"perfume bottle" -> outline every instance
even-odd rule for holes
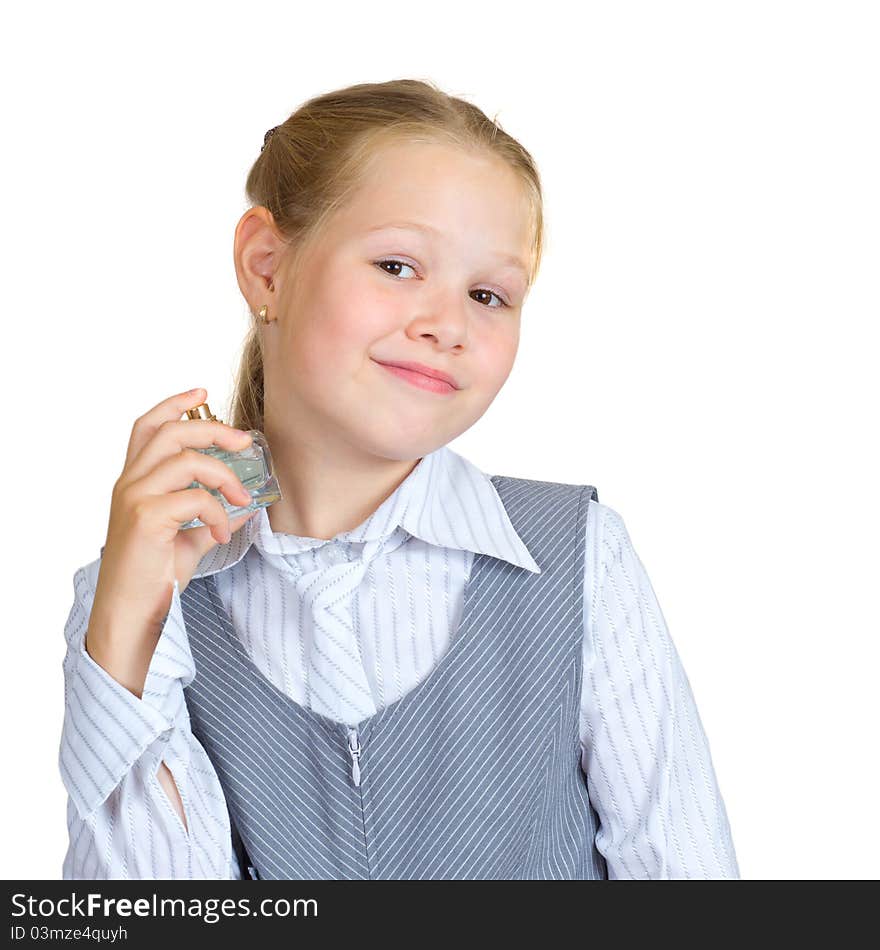
[[[191,482],[190,488],[204,488],[220,501],[229,516],[230,520],[246,512],[266,507],[281,499],[282,495],[274,470],[270,451],[265,436],[259,430],[247,430],[253,439],[251,445],[241,451],[230,451],[214,445],[195,450],[219,459],[232,469],[252,498],[251,503],[243,506],[231,504],[219,489],[210,488],[197,481]],[[208,403],[204,403],[186,412],[186,418],[219,421],[211,412]],[[204,525],[203,521],[197,517],[179,526],[182,530]]]

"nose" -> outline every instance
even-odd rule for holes
[[[466,345],[468,333],[468,315],[459,297],[454,300],[450,294],[437,294],[425,301],[425,306],[412,318],[408,327],[408,334],[414,338],[431,337],[445,349]]]

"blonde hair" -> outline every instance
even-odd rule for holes
[[[505,162],[521,178],[531,216],[532,242],[527,286],[532,286],[540,266],[543,238],[543,204],[541,184],[536,164],[523,146],[473,104],[445,93],[429,81],[399,79],[384,82],[358,84],[310,98],[264,139],[264,146],[247,176],[245,191],[251,207],[264,206],[269,210],[280,233],[292,251],[289,264],[356,189],[378,147],[397,142],[419,142],[451,145],[491,155]],[[228,424],[243,429],[263,429],[263,354],[260,327],[255,319],[249,327],[233,389]]]

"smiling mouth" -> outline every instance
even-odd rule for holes
[[[456,388],[448,382],[409,369],[375,361],[378,365],[391,374],[418,388],[435,393],[446,394],[455,392]]]

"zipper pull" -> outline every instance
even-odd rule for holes
[[[359,758],[361,751],[357,730],[350,727],[348,735],[348,740],[349,750],[352,760],[352,779],[355,786],[360,786],[360,775]],[[351,743],[354,739],[354,744]]]

